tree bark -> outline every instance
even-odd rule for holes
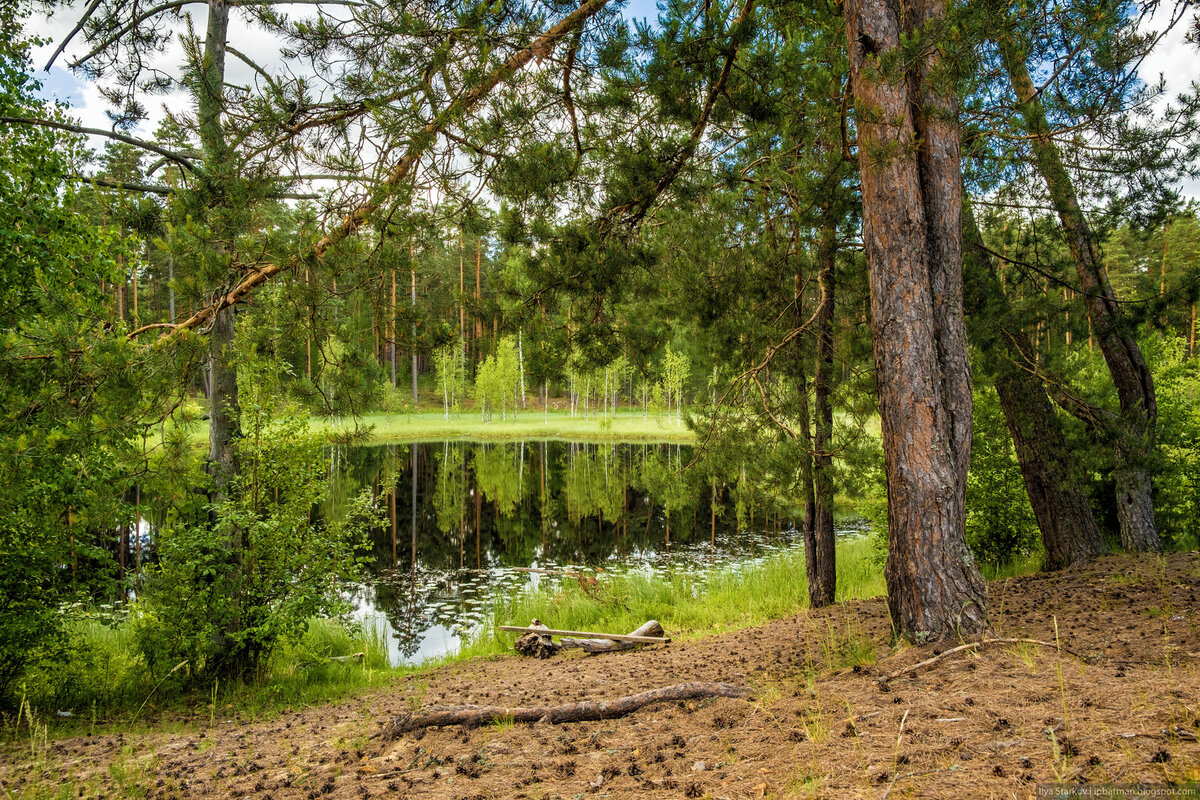
[[[836,227],[830,216],[832,211],[827,205],[822,211],[824,218],[817,255],[820,298],[816,316],[817,336],[817,352],[814,378],[815,432],[813,443],[813,481],[814,517],[811,529],[811,545],[806,528],[806,552],[811,552],[811,559],[806,558],[810,606],[816,608],[834,603],[836,575],[833,509],[834,491],[832,471],[833,409],[831,400],[834,364],[833,322],[835,297]]]
[[[1125,320],[1106,273],[1098,242],[1080,207],[1074,185],[1054,141],[1044,107],[1026,66],[1026,52],[1010,37],[998,41],[1004,65],[1019,106],[1039,173],[1045,182],[1079,278],[1089,322],[1113,380],[1122,413],[1115,429],[1117,505],[1122,547],[1134,551],[1160,550],[1161,543],[1154,519],[1152,488],[1147,464],[1155,447],[1156,399],[1152,376],[1133,334]]]
[[[987,630],[986,587],[965,541],[965,482],[970,448],[971,408],[961,296],[961,184],[956,117],[951,98],[932,94],[925,79],[938,57],[933,48],[903,77],[890,82],[881,72],[880,56],[899,47],[901,36],[915,34],[917,25],[945,14],[941,3],[919,1],[907,9],[904,20],[886,0],[846,0],[845,11],[862,180],[863,238],[869,268],[874,356],[879,390],[888,492],[889,555],[885,569],[889,606],[895,630],[914,641],[942,640]]]
[[[1041,381],[1020,365],[1033,347],[1015,319],[992,259],[982,250],[982,239],[969,204],[964,206],[964,267],[971,338],[989,365],[1043,543],[1046,559],[1044,568],[1052,571],[1087,562],[1106,550],[1086,494],[1077,478],[1078,472],[1057,417]]]

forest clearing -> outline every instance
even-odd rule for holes
[[[0,796],[11,797],[713,797],[1012,797],[1137,784],[1149,792],[1200,792],[1200,561],[1200,12],[1184,0],[12,0],[0,3]],[[586,656],[534,634],[535,660],[512,655],[514,631],[538,622],[605,653]],[[418,725],[423,712],[487,720],[472,729]]]
[[[989,587],[997,636],[1058,641],[1068,653],[1037,645],[999,645],[954,655],[926,670],[896,678],[881,692],[878,676],[915,664],[936,650],[893,645],[882,599],[849,602],[717,636],[683,630],[684,640],[631,652],[537,660],[510,655],[470,660],[427,671],[346,700],[246,720],[235,708],[143,720],[124,730],[108,726],[46,741],[23,735],[5,744],[0,790],[28,797],[465,798],[690,797],[732,798],[1034,797],[1037,784],[1128,784],[1192,786],[1200,779],[1200,555],[1184,553],[1146,559],[1115,555],[1065,572],[994,581]],[[524,706],[612,698],[685,681],[727,681],[754,689],[754,698],[702,700],[648,707],[620,719],[559,725],[496,723],[473,728],[430,729],[387,739],[380,736],[392,719],[433,707],[468,705]]]

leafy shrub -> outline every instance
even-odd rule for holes
[[[1037,553],[1041,547],[1039,531],[1028,498],[1009,432],[995,392],[990,390],[975,392],[974,405],[974,427],[971,462],[968,477],[966,503],[966,539],[979,562],[988,565],[999,565]]]
[[[343,521],[312,523],[311,510],[325,495],[327,459],[302,417],[274,419],[272,399],[243,394],[242,419],[246,435],[236,443],[239,472],[226,499],[209,505],[208,518],[171,522],[158,535],[160,562],[148,570],[146,591],[133,616],[139,648],[154,674],[163,675],[185,661],[190,665],[180,678],[206,676],[239,677],[260,673],[278,643],[298,641],[312,616],[336,616],[346,610],[342,586],[360,577],[365,530],[381,520],[367,493],[354,500]]]

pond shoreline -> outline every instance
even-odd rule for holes
[[[997,635],[1062,642],[1065,651],[1088,654],[1087,662],[1036,645],[1003,645],[952,656],[924,672],[895,679],[884,693],[875,678],[915,664],[935,652],[933,647],[894,646],[884,600],[856,600],[730,631],[694,631],[670,645],[593,657],[573,655],[543,661],[506,655],[435,666],[327,704],[303,705],[257,718],[236,709],[163,719],[139,728],[30,741],[23,736],[3,745],[0,786],[21,796],[144,797],[272,796],[278,800],[399,796],[430,798],[589,796],[599,787],[614,797],[879,797],[893,785],[900,797],[1029,796],[1037,783],[1195,784],[1200,757],[1195,692],[1200,676],[1192,655],[1200,649],[1195,592],[1200,583],[1200,554],[1174,553],[1151,559],[1111,555],[1076,569],[991,582]],[[390,740],[377,736],[391,720],[426,708],[468,705],[519,707],[611,699],[686,681],[726,681],[755,689],[752,700],[723,699],[652,706],[622,719],[556,725],[497,723],[475,728],[436,728]],[[1175,610],[1171,617],[1153,613],[1166,602]]]

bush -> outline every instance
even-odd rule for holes
[[[989,389],[976,391],[974,398],[974,427],[971,462],[968,477],[966,501],[966,531],[967,541],[979,562],[985,565],[1001,565],[1038,553],[1041,549],[1040,534],[1028,498],[1009,432],[995,392]]]
[[[336,616],[348,609],[341,593],[345,583],[359,579],[367,526],[382,523],[368,493],[354,501],[342,522],[311,522],[311,509],[323,499],[326,489],[327,458],[303,418],[273,419],[270,399],[256,404],[253,392],[243,395],[242,418],[246,435],[236,443],[239,472],[226,499],[209,506],[207,519],[172,522],[159,532],[159,563],[148,570],[145,593],[132,614],[136,641],[153,675],[165,675],[185,661],[189,668],[178,673],[180,679],[260,675],[278,643],[298,641],[312,616]]]

